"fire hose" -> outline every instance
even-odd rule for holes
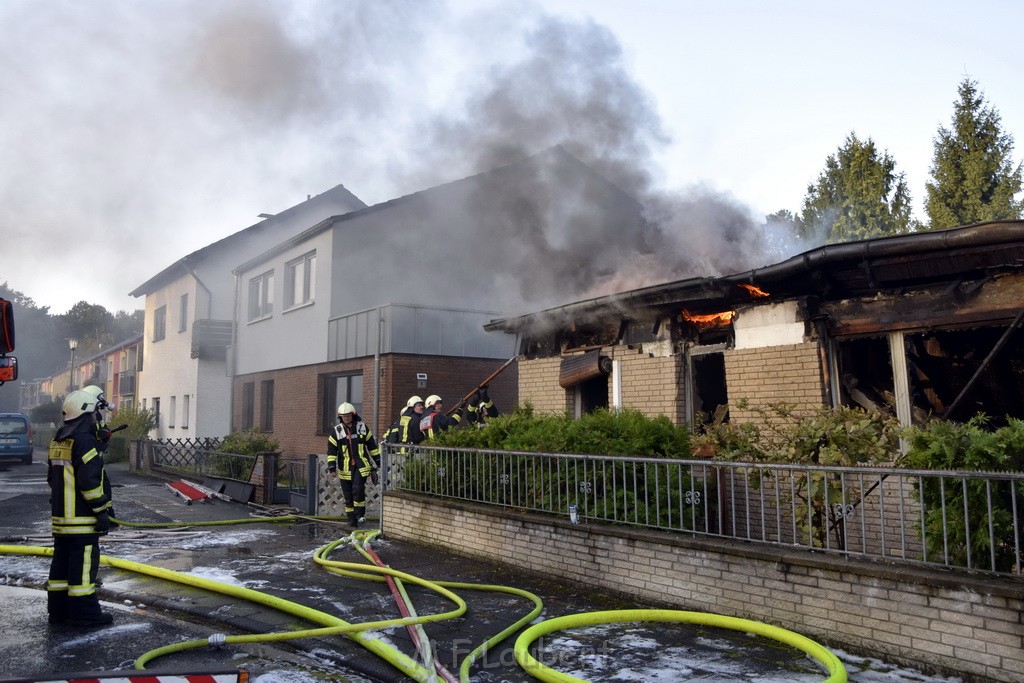
[[[368,542],[381,532],[377,530],[360,531],[322,546],[314,552],[314,561],[328,571],[347,577],[395,583],[407,582],[433,590],[454,603],[455,608],[447,612],[423,616],[416,615],[404,590],[397,591],[403,602],[401,618],[380,620],[353,624],[318,610],[250,589],[123,559],[102,555],[99,561],[109,566],[204,589],[270,607],[317,624],[321,628],[248,635],[213,634],[208,638],[175,643],[147,652],[134,661],[136,668],[143,669],[152,660],[172,653],[214,645],[268,642],[335,635],[346,635],[416,681],[436,681],[435,664],[427,660],[429,669],[396,648],[368,635],[365,631],[403,626],[416,626],[464,616],[467,603],[451,589],[467,589],[505,592],[534,601],[534,609],[472,651],[460,664],[459,681],[467,683],[473,663],[495,645],[503,641],[539,616],[543,606],[539,598],[530,592],[510,587],[427,580],[387,567],[371,549]],[[546,620],[526,629],[515,642],[514,651],[517,662],[538,680],[562,683],[587,683],[581,679],[553,670],[537,661],[529,652],[530,645],[542,636],[562,629],[609,623],[632,622],[692,623],[741,631],[773,639],[803,651],[822,665],[829,674],[824,683],[846,683],[846,668],[828,649],[797,633],[759,622],[710,613],[651,609],[583,613]],[[350,545],[372,563],[354,563],[326,559],[332,551],[343,544]],[[0,545],[0,554],[51,556],[54,550],[48,547]],[[282,521],[283,517],[207,523],[214,524]],[[455,679],[444,670],[446,681]]]

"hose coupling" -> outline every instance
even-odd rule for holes
[[[208,637],[208,644],[213,647],[218,648],[223,647],[226,643],[226,635],[221,633],[213,634]]]

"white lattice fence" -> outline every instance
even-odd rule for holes
[[[316,515],[345,517],[344,500],[340,480],[331,478],[328,474],[326,462],[326,455],[318,455],[316,462]],[[380,485],[374,485],[369,479],[366,483],[366,516],[372,518],[379,519],[381,507],[381,494]]]

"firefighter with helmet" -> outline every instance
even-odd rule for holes
[[[57,431],[49,447],[49,465],[47,480],[51,490],[51,521],[54,546],[47,586],[49,622],[83,628],[107,625],[113,622],[112,614],[102,612],[95,590],[100,556],[99,537],[110,529],[113,512],[110,482],[107,480],[99,441],[96,437],[97,399],[92,393],[82,390],[70,392],[63,404],[63,424]]]
[[[425,402],[426,409],[420,420],[420,429],[425,439],[431,438],[436,434],[455,426],[461,422],[460,410],[458,410],[450,417],[443,413],[443,399],[437,395],[430,395]]]
[[[398,419],[393,423],[385,433],[384,442],[416,445],[425,439],[419,427],[421,416],[425,409],[424,402],[420,396],[415,395],[409,398],[405,407],[400,414]],[[400,449],[398,453],[405,453],[407,449]]]
[[[360,521],[365,515],[365,482],[379,466],[380,458],[379,447],[370,429],[357,413],[354,406],[347,401],[339,405],[337,410],[338,422],[328,437],[327,464],[329,476],[340,480],[349,524],[354,528],[358,527]]]

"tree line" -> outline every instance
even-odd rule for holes
[[[789,225],[799,238],[816,244],[842,242],[928,230],[944,229],[988,221],[1020,219],[1024,210],[1024,199],[1016,199],[1022,188],[1022,165],[1013,163],[1013,137],[1003,131],[999,112],[987,102],[976,81],[966,77],[959,85],[950,127],[940,126],[934,141],[934,152],[930,169],[931,180],[926,183],[926,224],[914,219],[911,209],[911,197],[903,173],[896,170],[896,162],[869,137],[863,140],[852,131],[834,155],[829,156],[817,180],[809,185],[800,213],[782,210],[766,217],[769,222]]]
[[[14,354],[18,359],[19,380],[0,388],[0,412],[13,412],[19,410],[19,392],[17,386],[20,382],[48,376],[67,370],[71,361],[68,339],[76,339],[78,343],[75,353],[76,363],[114,345],[143,332],[144,313],[141,309],[132,312],[120,311],[112,313],[100,305],[80,301],[63,314],[51,315],[48,306],[38,306],[33,299],[22,292],[12,289],[5,280],[0,286],[0,297],[12,301],[14,310],[16,350]]]

